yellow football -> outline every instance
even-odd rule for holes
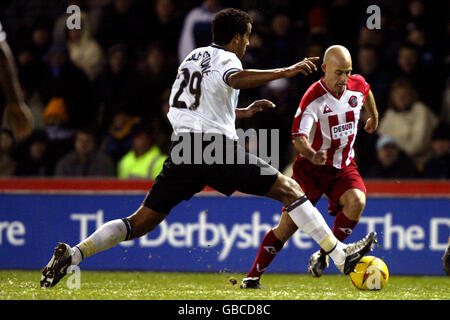
[[[351,281],[355,287],[361,290],[379,290],[383,289],[386,285],[388,281],[389,277],[389,272],[387,267],[383,260],[373,256],[364,256],[358,263],[355,268],[350,274]]]

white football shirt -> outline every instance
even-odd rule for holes
[[[231,74],[242,70],[242,63],[236,55],[213,44],[212,46],[198,48],[191,52],[179,66],[177,77],[173,84],[169,100],[170,108],[168,114],[168,118],[176,134],[183,132],[210,133],[220,133],[231,139],[238,140],[235,127],[235,112],[238,102],[239,91],[229,86],[226,78]]]

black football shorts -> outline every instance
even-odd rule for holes
[[[236,191],[252,195],[263,196],[267,193],[276,181],[279,171],[263,160],[248,152],[236,141],[228,139],[224,136],[220,135],[223,140],[223,154],[227,157],[232,152],[231,157],[225,159],[234,159],[230,162],[226,160],[212,164],[200,163],[194,161],[194,147],[190,150],[191,161],[185,161],[181,163],[179,159],[175,159],[173,151],[181,141],[173,142],[171,148],[171,153],[164,163],[163,168],[145,199],[143,205],[157,212],[167,214],[178,204],[183,200],[188,200],[195,194],[203,190],[205,186],[209,186],[223,194],[229,196]],[[204,151],[211,142],[202,140],[201,150]],[[189,136],[193,139],[197,134],[190,133]],[[196,149],[198,154],[200,149]]]

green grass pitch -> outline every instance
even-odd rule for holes
[[[239,288],[239,284],[244,274],[228,273],[186,273],[164,272],[105,272],[81,271],[80,278],[80,289],[69,289],[67,285],[67,275],[56,287],[44,289],[39,287],[40,271],[31,271],[3,270],[0,274],[0,300],[41,300],[55,300],[59,299],[68,300],[107,300],[111,299],[126,300],[142,300],[146,299],[155,300],[450,300],[450,277],[429,277],[391,276],[386,287],[380,291],[361,291],[353,287],[349,277],[338,275],[325,275],[317,279],[312,278],[309,274],[266,274],[262,279],[263,290],[243,290]],[[235,278],[238,283],[233,285],[229,279]]]

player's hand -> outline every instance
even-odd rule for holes
[[[327,152],[324,150],[318,150],[313,156],[311,160],[311,162],[315,165],[325,165],[327,158]]]
[[[33,123],[31,111],[25,103],[16,103],[7,105],[4,112],[4,117],[8,126],[12,131],[15,137],[18,141],[22,141],[28,137],[31,134]]]
[[[367,120],[365,125],[364,128],[366,132],[370,133],[370,134],[375,132],[378,126],[378,118],[370,117]]]
[[[251,117],[258,112],[260,112],[267,108],[272,109],[270,108],[275,108],[275,104],[274,103],[270,101],[265,99],[260,99],[262,100],[257,100],[255,101],[246,108],[244,109],[245,111],[245,117]]]
[[[319,57],[309,57],[289,67],[285,68],[284,72],[284,76],[288,78],[292,77],[298,74],[299,73],[301,73],[306,76],[313,72],[313,71],[317,71],[317,68],[314,62],[319,60],[321,58]]]

